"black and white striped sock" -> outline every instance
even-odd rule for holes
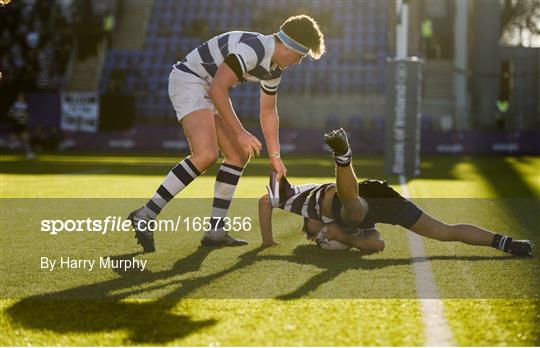
[[[155,218],[161,211],[166,204],[176,195],[192,182],[196,178],[200,175],[199,171],[187,157],[186,159],[176,165],[168,174],[153,196],[146,204],[143,212],[150,218]]]
[[[508,252],[510,245],[513,240],[513,238],[503,235],[499,234],[495,234],[492,241],[492,247],[493,247],[502,251],[507,252]]]
[[[207,233],[208,237],[216,239],[220,238],[227,233],[223,230],[224,224],[224,219],[227,215],[228,210],[235,192],[238,182],[242,174],[243,168],[226,163],[222,163],[217,173],[214,191],[214,196],[212,210],[211,228]]]
[[[349,148],[345,154],[339,155],[334,154],[334,158],[337,165],[339,166],[343,166],[345,167],[349,165],[352,159],[352,152],[350,148]]]

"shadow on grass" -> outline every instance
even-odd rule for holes
[[[26,299],[19,302],[8,309],[8,313],[16,324],[33,330],[48,331],[63,335],[71,333],[108,333],[118,330],[126,330],[128,337],[121,344],[163,344],[186,336],[205,327],[215,325],[217,321],[213,319],[197,321],[185,315],[171,313],[170,308],[174,307],[175,303],[165,301],[127,302],[106,299],[100,300],[55,299],[43,297]],[[48,346],[54,344],[56,340],[51,335],[51,342],[47,342]],[[85,343],[78,341],[77,346]],[[106,341],[99,344],[107,345]]]
[[[110,294],[114,291],[142,285],[184,273],[197,271],[203,261],[212,249],[199,247],[194,253],[178,261],[171,270],[163,272],[119,272],[119,277],[114,279],[78,287],[55,293],[34,296],[23,299],[7,309],[6,313],[12,319],[14,324],[35,330],[46,330],[61,334],[74,333],[103,333],[118,330],[127,330],[128,337],[121,342],[125,344],[163,344],[186,336],[196,331],[216,324],[217,320],[213,319],[197,321],[186,315],[176,314],[171,311],[177,303],[176,299],[163,298],[155,300],[122,301],[134,291],[118,295]],[[130,259],[138,253],[110,257],[116,259]]]
[[[286,300],[298,299],[306,296],[311,292],[333,279],[345,271],[354,270],[374,270],[389,267],[408,265],[412,263],[426,262],[438,260],[453,261],[459,260],[475,262],[485,260],[507,260],[513,258],[510,256],[502,255],[493,257],[489,256],[452,256],[444,255],[421,258],[390,258],[370,259],[362,258],[360,263],[358,253],[353,250],[341,251],[339,252],[319,249],[315,254],[312,246],[299,246],[294,251],[293,255],[281,256],[270,256],[264,257],[264,259],[286,261],[299,264],[315,266],[323,270],[293,291],[276,297],[277,299]],[[378,298],[387,298],[385,294],[389,295],[388,291],[394,291],[387,289],[381,289],[377,292]]]
[[[504,198],[527,198],[534,197],[539,198],[532,187],[525,181],[523,177],[508,161],[501,157],[499,160],[491,162],[483,161],[477,161],[473,162],[481,176],[483,176],[497,194],[497,197]],[[529,159],[524,159],[521,161],[533,165],[534,163]],[[537,183],[540,183],[540,173],[537,167]],[[540,207],[538,207],[538,211],[540,212]]]
[[[195,252],[176,262],[170,270],[160,272],[140,271],[117,272],[120,277],[110,280],[81,286],[59,292],[28,297],[21,300],[8,308],[5,313],[12,319],[13,324],[34,330],[43,330],[52,331],[60,334],[109,332],[117,330],[127,330],[128,336],[123,343],[148,344],[162,344],[182,338],[196,331],[216,324],[217,320],[213,319],[197,321],[185,315],[176,314],[172,312],[178,301],[200,287],[252,263],[256,255],[264,248],[257,248],[241,255],[238,262],[232,266],[214,274],[152,286],[153,282],[170,279],[186,273],[198,271],[203,261],[214,249],[199,246]],[[176,289],[161,298],[125,301],[127,297],[171,285],[177,285]],[[128,260],[139,253],[111,256],[111,258],[118,260],[123,259]],[[119,295],[113,292],[134,287],[137,289],[123,291]]]
[[[195,252],[176,262],[170,270],[158,272],[118,272],[119,277],[111,280],[85,285],[59,292],[29,297],[21,300],[8,308],[5,312],[11,319],[13,325],[34,330],[49,331],[60,334],[79,333],[104,333],[119,330],[127,331],[128,337],[121,342],[125,344],[166,344],[217,323],[217,319],[194,320],[189,316],[176,313],[175,307],[181,299],[188,298],[193,291],[255,263],[266,260],[279,260],[304,265],[317,266],[321,271],[296,289],[286,294],[271,296],[276,299],[289,300],[304,297],[341,273],[353,269],[371,270],[433,260],[465,260],[473,262],[484,260],[506,260],[506,256],[494,257],[476,257],[434,256],[421,260],[407,258],[389,259],[368,259],[360,257],[357,252],[352,251],[336,252],[321,250],[312,245],[302,245],[295,248],[292,255],[259,255],[265,248],[259,247],[241,254],[234,265],[209,275],[199,276],[195,273],[192,277],[181,280],[173,280],[179,275],[198,271],[203,261],[214,249],[199,247]],[[156,299],[123,301],[127,298],[145,292],[172,286],[174,290]],[[131,254],[112,256],[116,259],[130,259],[138,254]],[[252,282],[261,282],[258,274]]]

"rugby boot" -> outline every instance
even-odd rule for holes
[[[132,224],[132,226],[135,231],[135,236],[137,240],[137,244],[140,244],[143,248],[144,252],[155,252],[155,247],[153,233],[147,226],[149,221],[154,220],[143,213],[144,206],[130,213],[128,217]]]
[[[532,251],[533,243],[529,240],[512,240],[509,245],[508,248],[507,252],[515,256],[519,256],[528,257],[532,256]]]
[[[324,135],[324,142],[331,148],[337,165],[342,166],[346,166],[350,164],[352,157],[352,153],[348,142],[347,135],[344,129],[340,128],[341,129],[334,130]]]

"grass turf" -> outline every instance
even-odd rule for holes
[[[38,232],[30,219],[6,227],[5,218],[14,219],[27,213],[6,210],[2,207],[2,292],[18,299],[2,299],[0,344],[5,345],[145,345],[422,345],[424,341],[421,316],[415,296],[414,277],[406,238],[400,228],[389,226],[380,227],[388,248],[382,253],[361,258],[353,251],[338,254],[321,251],[305,242],[299,234],[300,218],[276,212],[275,233],[284,246],[263,250],[258,248],[258,227],[249,233],[236,233],[252,242],[249,247],[208,251],[198,247],[198,234],[156,235],[158,252],[147,256],[149,268],[144,275],[110,270],[96,272],[42,271],[35,265],[21,260],[36,260],[42,254],[59,256],[67,252],[90,257],[98,255],[130,256],[137,250],[130,235],[112,235],[105,238],[72,235],[51,237]],[[539,345],[538,272],[538,259],[518,260],[506,258],[498,251],[425,240],[426,249],[441,296],[460,299],[444,300],[445,312],[457,345]],[[418,204],[451,222],[467,217],[479,224],[520,237],[538,238],[537,207],[540,186],[537,169],[540,165],[539,158],[433,158],[423,159],[423,176],[408,183],[411,196],[418,198],[441,198],[436,200],[418,200]],[[133,199],[120,202],[118,210],[125,215],[125,204],[141,203],[159,185],[163,176],[178,159],[170,157],[100,156],[51,156],[29,163],[12,156],[3,156],[0,187],[4,203],[18,203],[5,198],[124,197]],[[256,159],[248,167],[237,191],[237,197],[248,197],[234,202],[231,214],[240,214],[256,202],[255,198],[264,193],[268,165],[264,159]],[[293,183],[333,181],[333,165],[327,158],[293,158],[286,162]],[[181,193],[183,198],[212,197],[214,170],[210,171]],[[359,177],[384,178],[381,158],[369,157],[354,160]],[[43,205],[50,210],[58,200],[45,200]],[[210,200],[192,200],[205,206],[209,210]],[[73,199],[70,203],[85,204]]]

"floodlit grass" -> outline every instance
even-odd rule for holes
[[[446,314],[449,324],[458,343],[463,346],[481,345],[486,346],[539,346],[540,329],[538,324],[540,320],[540,301],[524,300],[492,299],[482,300],[445,300]]]
[[[476,248],[460,243],[442,243],[431,240],[424,240],[427,254],[431,256],[432,267],[441,296],[454,299],[444,300],[445,314],[457,344],[464,346],[538,346],[540,342],[540,302],[538,298],[540,288],[539,259],[518,259],[505,256],[493,249]],[[536,246],[540,244],[540,208],[538,200],[540,196],[540,159],[534,157],[466,159],[454,167],[453,174],[458,180],[432,180],[416,179],[409,183],[410,196],[423,198],[438,197],[450,197],[458,199],[419,199],[426,210],[436,216],[444,216],[447,223],[468,222],[519,238],[533,240]],[[444,258],[437,260],[436,255],[447,255],[456,258],[450,261]]]
[[[109,212],[124,216],[157,188],[163,177],[179,159],[172,157],[49,155],[32,162],[25,161],[16,156],[1,156],[0,190],[3,200],[0,232],[2,237],[0,340],[1,345],[355,345],[413,346],[425,344],[424,329],[416,295],[410,252],[402,229],[394,226],[379,226],[388,248],[382,253],[361,257],[354,251],[335,253],[322,251],[307,243],[300,234],[301,218],[276,211],[274,227],[276,239],[285,245],[267,249],[259,248],[260,239],[255,215],[253,231],[233,233],[250,241],[249,247],[212,250],[199,247],[199,234],[156,234],[157,253],[138,256],[131,233],[105,236],[73,235],[49,236],[39,231],[33,220],[49,211],[65,215],[79,213],[86,201],[65,199],[65,206],[50,198],[137,198],[116,202]],[[539,345],[538,259],[512,259],[493,249],[424,240],[427,254],[444,304],[446,316],[457,345]],[[539,245],[540,159],[534,157],[512,158],[428,157],[424,159],[422,176],[408,183],[410,194],[422,208],[448,222],[470,222],[521,238],[531,238]],[[66,254],[89,258],[103,256],[148,259],[146,272],[63,270],[51,272],[38,269],[40,256],[59,257]],[[269,168],[266,159],[255,159],[246,170],[237,191],[238,200],[233,203],[231,214],[255,211],[256,198],[263,194]],[[291,157],[286,163],[292,183],[324,182],[333,181],[333,164],[327,157]],[[185,206],[180,198],[164,213],[163,218],[191,209],[202,215],[209,213],[211,200],[193,200],[212,197],[215,166],[180,194],[184,198],[192,198]],[[382,158],[355,156],[354,164],[360,178],[385,178]],[[96,204],[91,212],[108,213],[106,206]],[[44,198],[28,203],[7,198]],[[395,177],[388,181],[399,190]]]

